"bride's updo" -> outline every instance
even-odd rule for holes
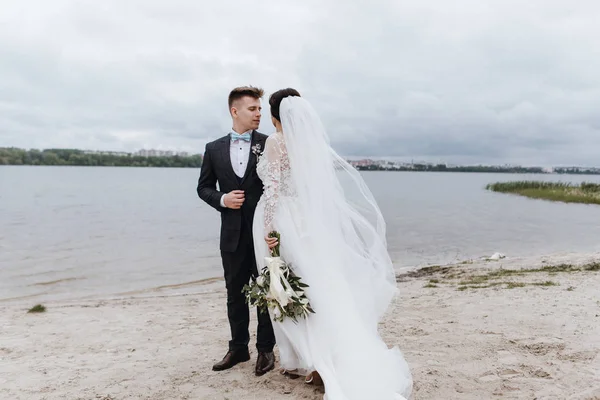
[[[272,117],[276,119],[277,121],[281,122],[280,115],[280,105],[282,100],[287,97],[294,96],[301,97],[300,93],[296,90],[292,88],[285,88],[287,89],[282,89],[275,92],[270,96],[269,101],[270,108]]]

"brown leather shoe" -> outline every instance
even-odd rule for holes
[[[261,376],[270,371],[274,369],[275,363],[275,357],[273,352],[259,352],[256,364],[255,371],[255,376]]]
[[[243,350],[233,351],[232,350],[228,351],[224,358],[219,362],[212,366],[213,371],[222,371],[231,368],[240,362],[244,362],[250,360],[250,356],[247,348]]]

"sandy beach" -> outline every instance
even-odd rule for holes
[[[600,261],[600,254],[564,254],[532,259],[504,259],[497,261],[470,261],[450,266],[415,269],[398,275],[399,294],[381,325],[382,336],[389,346],[398,345],[408,360],[414,376],[413,399],[600,399],[600,273],[592,262]],[[106,400],[135,399],[322,399],[322,393],[318,388],[281,376],[275,371],[259,378],[252,375],[256,354],[253,335],[251,343],[251,361],[224,372],[212,372],[211,365],[225,354],[229,334],[225,306],[225,294],[222,281],[213,281],[186,295],[158,291],[114,298],[44,303],[48,311],[37,314],[26,313],[33,304],[25,300],[0,303],[0,399],[101,399]],[[254,314],[250,328],[255,332]]]

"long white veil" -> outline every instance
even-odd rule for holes
[[[396,281],[393,265],[387,250],[385,221],[373,196],[360,173],[334,151],[320,118],[308,101],[301,97],[292,97],[283,98],[280,108],[280,115],[293,183],[297,192],[300,217],[304,233],[318,237],[312,243],[310,251],[315,260],[326,260],[329,265],[319,266],[324,270],[335,268],[340,270],[334,276],[347,282],[354,298],[352,306],[370,326],[375,326],[385,312],[396,291]]]

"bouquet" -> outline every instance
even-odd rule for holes
[[[252,282],[244,286],[243,291],[246,297],[246,302],[251,306],[257,306],[260,312],[271,310],[274,320],[282,322],[287,316],[297,323],[299,317],[305,317],[314,312],[303,290],[309,286],[303,282],[299,276],[295,275],[290,264],[285,262],[280,255],[280,233],[273,231],[267,236],[277,238],[278,244],[271,251],[271,257],[265,257],[266,264],[257,278],[252,277]]]

